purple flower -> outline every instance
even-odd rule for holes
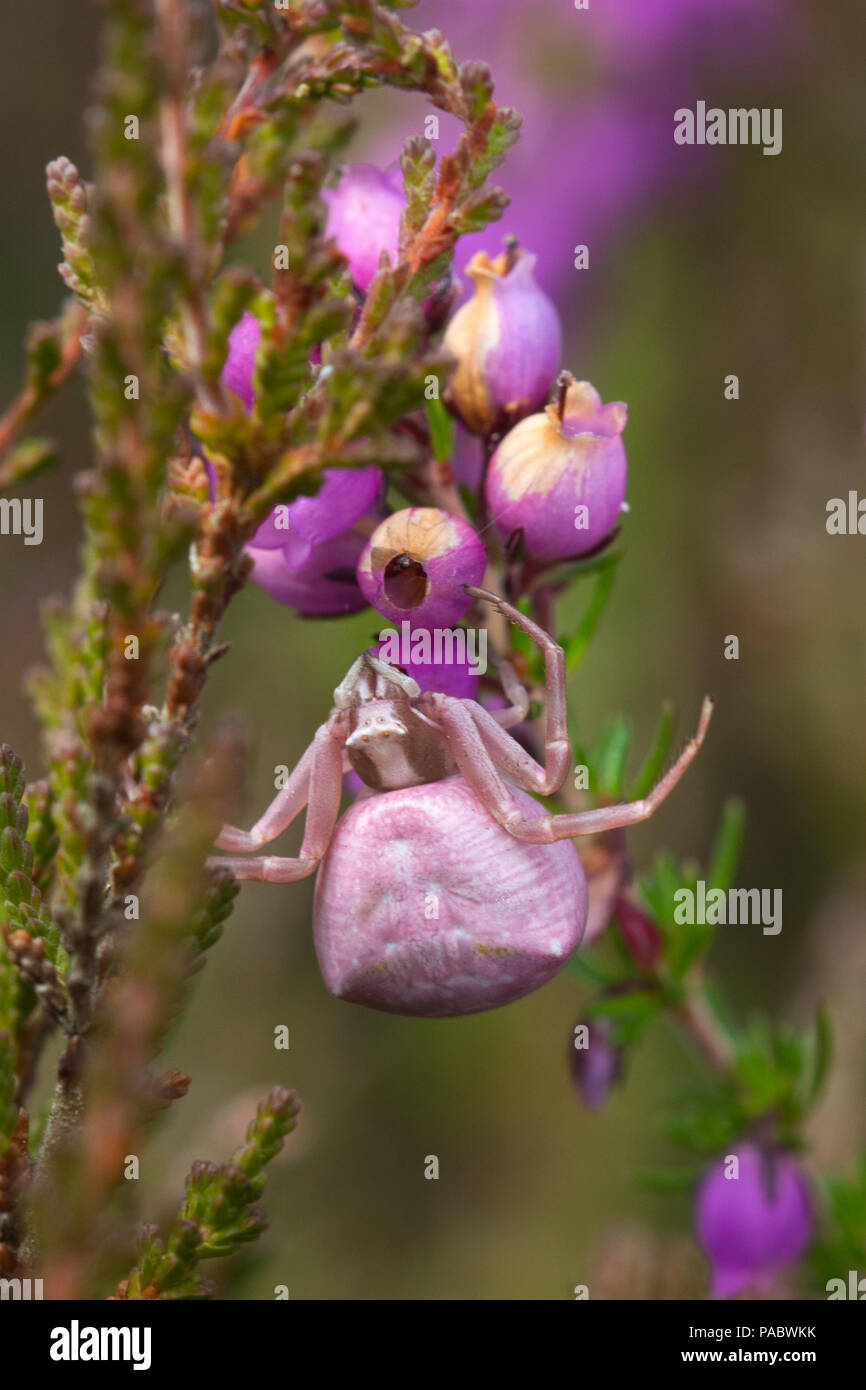
[[[356,581],[356,568],[367,541],[366,531],[357,524],[379,509],[383,483],[381,471],[373,465],[359,470],[334,468],[324,470],[322,485],[316,497],[302,497],[285,506],[275,508],[268,519],[261,525],[246,548],[254,562],[251,578],[274,598],[308,616],[342,615],[358,611],[367,603]]]
[[[505,429],[546,401],[560,359],[561,327],[555,306],[534,280],[535,257],[510,246],[493,261],[482,251],[469,262],[468,272],[474,283],[474,296],[451,318],[443,342],[457,359],[457,368],[447,387],[446,399],[470,431],[483,436]]]
[[[327,234],[334,237],[341,252],[347,259],[353,279],[359,288],[365,293],[378,270],[381,252],[386,250],[394,263],[398,255],[400,219],[405,205],[401,173],[398,167],[386,173],[375,166],[359,164],[347,167],[337,187],[322,193],[328,207]]]
[[[486,560],[484,546],[471,526],[459,517],[435,508],[404,508],[381,523],[370,538],[358,565],[358,581],[366,599],[384,616],[396,624],[406,619],[419,628],[446,628],[459,621],[473,601],[463,588],[465,584],[478,585],[484,575]]]
[[[370,529],[361,525],[367,519],[379,520],[384,489],[382,472],[375,465],[358,470],[332,468],[323,471],[319,493],[275,508],[254,534],[246,549],[254,562],[251,578],[275,599],[305,615],[326,616],[353,613],[366,605],[356,580],[356,567]],[[231,330],[221,381],[251,410],[254,402],[253,371],[261,330],[258,320],[247,310]],[[212,486],[214,470],[208,465]]]
[[[236,394],[242,401],[247,411],[252,410],[254,400],[253,377],[255,358],[261,334],[261,328],[258,319],[247,309],[229,332],[226,359],[221,376],[222,384]]]
[[[611,1091],[621,1078],[623,1069],[623,1049],[612,1044],[610,1040],[611,1027],[609,1019],[600,1018],[588,1023],[581,1023],[575,1031],[569,1054],[570,1069],[577,1094],[583,1108],[590,1111],[598,1110],[604,1105]],[[585,1047],[578,1047],[578,1030],[586,1027]]]
[[[528,555],[544,564],[575,557],[594,549],[615,527],[625,495],[627,471],[626,457],[621,435],[627,419],[627,407],[620,401],[603,406],[597,392],[588,382],[577,382],[563,373],[560,401],[518,423],[506,436],[491,459],[485,490],[490,513],[504,538],[521,528]]]
[[[699,1238],[712,1263],[712,1293],[719,1297],[729,1297],[749,1286],[768,1287],[783,1267],[797,1260],[808,1246],[813,1224],[812,1204],[806,1182],[795,1160],[783,1152],[762,1149],[748,1141],[710,1168],[701,1182],[696,1199],[696,1222]]]

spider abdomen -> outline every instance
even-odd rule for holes
[[[456,1016],[498,1007],[526,995],[554,977],[580,942],[586,917],[586,887],[579,857],[570,839],[542,846],[515,840],[489,814],[460,775],[439,782],[410,787],[359,800],[343,815],[319,870],[314,910],[316,951],[327,987],[338,997],[389,1012],[421,1016]],[[542,810],[529,795],[514,789],[514,796],[523,811]]]

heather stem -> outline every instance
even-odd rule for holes
[[[33,1172],[34,1192],[37,1185],[44,1192],[51,1184],[55,1162],[59,1155],[74,1144],[78,1135],[84,1111],[84,1093],[79,1074],[60,1076],[56,1084],[51,1106]],[[23,1237],[20,1248],[21,1260],[24,1267],[31,1270],[37,1267],[41,1251],[41,1246],[31,1192],[31,1203],[26,1211]]]
[[[167,202],[171,228],[187,262],[189,281],[181,313],[189,367],[203,404],[215,414],[223,414],[226,399],[220,385],[209,379],[205,371],[208,349],[208,316],[200,254],[201,249],[194,207],[189,193],[187,172],[189,161],[186,126],[184,89],[187,79],[185,46],[186,30],[182,6],[178,0],[156,0],[156,11],[162,32],[168,85],[160,105],[161,154],[167,189]]]
[[[713,1016],[702,991],[698,990],[690,995],[676,1011],[676,1016],[703,1054],[718,1071],[728,1073],[733,1069],[734,1054],[730,1041]]]

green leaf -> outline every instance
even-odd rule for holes
[[[669,1138],[678,1145],[704,1155],[715,1155],[737,1139],[740,1132],[739,1124],[732,1111],[730,1101],[726,1106],[719,1097],[713,1107],[707,1107],[674,1115],[667,1120],[664,1127]]]
[[[18,1106],[14,1100],[17,1084],[16,1072],[17,1050],[9,1032],[0,1028],[0,1159],[7,1148],[18,1118]]]
[[[675,716],[673,706],[667,702],[663,707],[652,745],[637,775],[629,788],[626,800],[633,801],[642,799],[651,789],[658,779],[669,753],[675,725]]]
[[[512,108],[499,108],[488,133],[485,153],[474,161],[469,174],[469,184],[472,189],[478,188],[484,183],[491,172],[501,165],[507,152],[518,140],[523,118]]]
[[[819,1237],[809,1254],[809,1262],[819,1286],[821,1296],[826,1297],[826,1283],[831,1279],[841,1278],[847,1283],[849,1269],[855,1269],[862,1278],[866,1248],[866,1157],[860,1156],[849,1177],[835,1174],[818,1177],[814,1182],[820,1199],[818,1231]]]
[[[592,985],[608,988],[620,982],[620,972],[602,961],[597,954],[589,950],[578,949],[570,958],[564,969],[565,974],[581,979]]]
[[[482,116],[493,95],[493,82],[489,66],[480,62],[468,62],[461,65],[460,74],[460,84],[467,104],[469,120],[476,121]]]
[[[675,898],[676,893],[684,886],[679,864],[671,854],[662,851],[657,857],[655,863],[655,873],[661,901],[663,905],[665,921],[672,927],[679,926],[675,923],[674,914],[676,909]]]
[[[832,1019],[826,1008],[821,1007],[816,1016],[811,1055],[812,1070],[805,1103],[810,1107],[820,1097],[827,1079],[833,1058],[834,1044]]]
[[[435,195],[436,177],[436,155],[432,146],[424,137],[416,136],[409,139],[404,146],[401,156],[401,166],[406,197],[406,206],[403,216],[402,230],[409,233],[416,233],[425,223]]]
[[[614,1046],[623,1046],[635,1043],[649,1024],[660,1013],[661,1001],[657,992],[638,989],[629,989],[621,992],[605,995],[591,1002],[585,1011],[588,1017],[603,1017],[610,1020],[612,1027],[610,1040]]]
[[[726,803],[721,824],[712,851],[706,878],[708,888],[717,889],[727,892],[732,885],[737,871],[743,840],[745,821],[745,808],[740,800],[732,799]]]
[[[6,487],[15,485],[31,478],[57,461],[57,448],[52,440],[40,437],[33,437],[22,440],[5,455],[0,473],[0,486]]]
[[[430,430],[434,456],[438,462],[446,462],[452,455],[455,427],[453,418],[441,400],[442,399],[425,400],[425,409]]]
[[[623,716],[616,716],[608,722],[593,751],[590,764],[595,776],[594,792],[600,797],[612,800],[621,800],[625,765],[631,741],[631,725]]]
[[[596,581],[591,599],[577,628],[571,636],[560,641],[565,653],[566,670],[570,672],[578,665],[594,633],[612,592],[617,568],[621,557],[621,552],[615,552],[605,557],[604,563],[598,564]]]
[[[454,225],[459,235],[463,235],[482,231],[488,224],[501,218],[509,204],[509,199],[502,189],[485,187],[472,192],[461,204],[459,211],[454,220]]]
[[[636,883],[639,897],[648,914],[656,925],[665,932],[668,930],[669,922],[662,890],[653,871],[637,876]]]
[[[256,1116],[248,1128],[245,1143],[225,1165],[196,1161],[188,1174],[185,1199],[164,1243],[155,1225],[143,1226],[140,1231],[136,1266],[129,1275],[127,1297],[138,1298],[146,1287],[152,1296],[169,1300],[211,1297],[212,1287],[197,1271],[200,1261],[232,1254],[239,1246],[255,1240],[268,1225],[262,1212],[253,1204],[263,1191],[265,1166],[281,1151],[285,1137],[294,1128],[299,1107],[293,1093],[277,1086],[259,1105]]]

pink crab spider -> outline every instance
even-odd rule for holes
[[[497,1007],[530,993],[556,975],[582,940],[587,911],[587,885],[572,837],[629,826],[650,816],[677,783],[701,746],[712,711],[712,700],[705,699],[697,732],[645,799],[573,813],[551,814],[529,794],[552,795],[563,785],[572,761],[567,732],[564,654],[552,637],[496,594],[468,585],[467,592],[490,603],[538,644],[545,658],[545,759],[542,767],[506,730],[526,718],[530,699],[507,662],[499,667],[510,708],[489,712],[475,701],[422,691],[410,676],[368,653],[358,658],[334,693],[335,707],[272,804],[250,832],[224,826],[216,847],[237,854],[249,854],[277,837],[306,805],[305,835],[298,857],[213,858],[208,863],[227,867],[239,879],[288,883],[319,871],[314,904],[314,943],[325,983],[334,996],[385,1011],[420,1016],[456,1016]],[[343,773],[350,765],[367,787],[337,824]]]

